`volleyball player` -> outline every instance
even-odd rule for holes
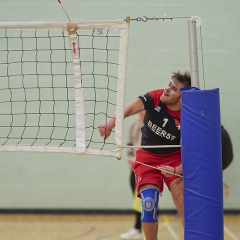
[[[139,162],[156,167],[163,165],[172,166],[175,174],[181,174],[181,148],[144,148],[144,147],[136,152],[136,161],[133,165],[137,187],[138,195],[142,201],[142,211],[141,218],[146,240],[157,240],[158,223],[157,216],[158,199],[163,190],[163,180],[172,194],[173,201],[181,217],[184,224],[183,211],[183,182],[181,177],[174,175],[170,177],[166,177],[157,169],[138,163]],[[163,89],[159,89],[138,97],[138,98],[125,106],[124,117],[133,115],[145,110],[144,125],[142,129],[142,139],[141,146],[168,145],[180,145],[181,94],[180,89],[191,87],[191,78],[189,72],[182,73],[178,72],[174,72],[168,85]],[[108,121],[99,125],[100,135],[106,139],[110,134],[115,125],[115,120],[116,114],[114,113]]]

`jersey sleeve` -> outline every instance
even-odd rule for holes
[[[163,92],[163,89],[158,89],[160,90],[151,91],[147,93],[144,95],[139,96],[139,98],[141,98],[143,102],[145,109],[145,110],[154,108],[159,105],[160,102],[160,98]]]

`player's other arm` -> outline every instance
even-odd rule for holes
[[[124,113],[124,118],[131,116],[145,110],[144,104],[140,98],[138,98],[133,101],[129,103],[125,106]],[[107,122],[102,123],[99,125],[99,129],[100,135],[104,137],[104,140],[110,135],[112,130],[115,126],[116,113],[114,113],[108,120]]]
[[[162,165],[158,168],[160,169],[162,174],[167,177],[171,177],[175,175],[173,174],[178,174],[178,175],[182,174],[182,164],[181,164],[176,167],[169,166],[163,165]]]

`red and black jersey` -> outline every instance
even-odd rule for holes
[[[160,89],[158,90],[152,91],[142,96],[138,97],[142,99],[146,111],[144,119],[144,125],[142,128],[142,139],[141,146],[167,145],[180,145],[180,136],[181,138],[180,130],[180,120],[181,110],[177,111],[172,111],[165,106],[160,100],[160,98],[164,90]],[[161,155],[171,153],[176,151],[181,148],[143,148],[144,150],[152,153]]]

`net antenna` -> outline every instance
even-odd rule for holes
[[[121,158],[123,135],[123,129],[127,59],[129,27],[129,16],[126,20],[95,21],[70,23],[62,22],[0,22],[0,151],[47,152],[85,154],[116,157]],[[98,129],[99,123],[105,122],[111,115],[116,110],[116,125],[114,134],[105,141],[101,138]]]
[[[69,21],[70,23],[71,21],[68,14],[67,13],[60,0],[58,0],[58,1],[65,13]]]

